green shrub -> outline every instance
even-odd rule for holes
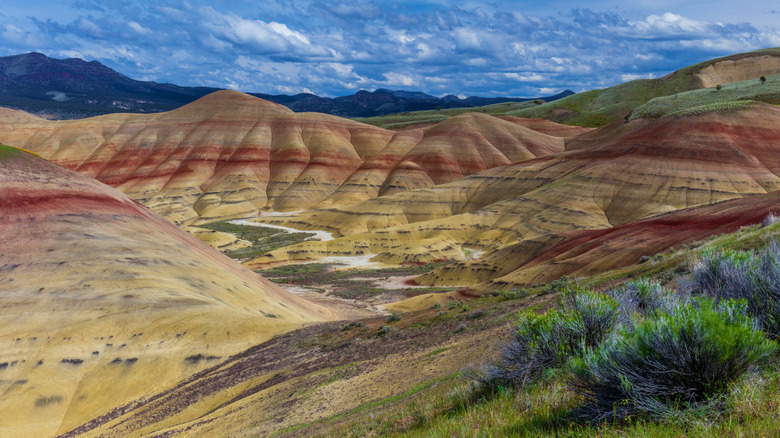
[[[730,384],[752,368],[765,362],[777,349],[776,343],[766,339],[763,333],[755,328],[753,320],[744,314],[747,305],[743,302],[723,301],[717,306],[710,299],[700,299],[693,303],[681,306],[674,313],[658,313],[653,317],[637,323],[634,331],[620,330],[599,348],[572,362],[573,387],[584,403],[573,413],[577,418],[596,423],[639,416],[655,418],[666,417],[676,410],[705,405],[714,398],[727,393]]]
[[[621,287],[609,291],[609,295],[618,303],[619,313],[619,321],[624,328],[632,330],[636,315],[643,317],[651,316],[656,312],[669,312],[674,311],[684,299],[670,291],[664,288],[659,284],[644,278],[633,280],[626,283]]]
[[[689,282],[681,282],[681,287],[693,294],[702,294],[717,299],[734,299],[746,301],[748,314],[754,318],[764,332],[773,337],[780,337],[780,247],[776,242],[758,253],[743,251],[727,251],[705,254],[693,268]]]
[[[565,341],[571,344],[572,351],[579,349],[597,347],[605,337],[613,331],[617,322],[619,314],[617,302],[606,296],[579,288],[571,288],[564,293],[563,306],[563,312],[573,316],[565,319],[567,321]]]
[[[503,388],[517,388],[537,380],[561,367],[570,357],[582,355],[586,349],[596,347],[615,327],[618,316],[617,303],[608,297],[585,290],[573,289],[565,293],[560,309],[553,309],[542,315],[529,311],[521,313],[515,322],[511,339],[503,345],[499,359],[467,372],[467,377],[476,385],[478,394],[491,394]]]
[[[528,290],[524,289],[519,290],[515,289],[511,289],[513,290],[500,291],[492,293],[495,296],[501,296],[502,301],[506,301],[513,300],[529,296]]]

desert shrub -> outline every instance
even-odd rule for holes
[[[364,327],[364,323],[361,321],[350,321],[352,322],[345,323],[342,328],[343,332],[354,328]]]
[[[673,312],[684,298],[666,289],[657,283],[644,278],[630,281],[622,286],[609,291],[609,295],[617,302],[619,311],[619,321],[621,325],[629,330],[633,329],[634,321],[637,315],[644,317],[650,316],[657,312]]]
[[[573,389],[583,400],[583,404],[574,411],[574,417],[596,423],[639,416],[655,418],[666,417],[677,410],[703,405],[728,392],[730,384],[752,368],[765,362],[776,350],[777,346],[755,327],[753,320],[745,315],[746,305],[743,301],[725,300],[717,304],[708,299],[701,298],[694,302],[682,305],[673,313],[657,313],[652,317],[637,323],[633,331],[622,329],[596,349],[572,361]]]
[[[447,303],[447,308],[449,309],[453,309],[462,308],[463,304],[464,305],[463,301],[459,300],[455,300]]]
[[[521,387],[559,369],[570,357],[582,355],[587,349],[598,346],[615,327],[618,316],[617,303],[605,296],[581,289],[574,289],[566,292],[559,309],[551,309],[545,315],[529,311],[520,314],[514,324],[511,339],[502,346],[500,358],[477,369],[468,370],[467,376],[475,385],[478,393],[494,393],[502,388],[514,388]]]
[[[762,222],[761,226],[762,228],[770,226],[780,222],[780,216],[773,214],[775,213],[771,213],[765,217]]]
[[[572,351],[577,351],[583,348],[590,348],[598,346],[608,334],[612,332],[617,322],[619,314],[618,305],[612,298],[576,287],[568,289],[564,294],[563,303],[563,313],[572,314],[572,318],[564,318],[568,325],[565,329],[564,342],[570,344]]]
[[[494,292],[492,295],[501,297],[502,301],[506,301],[513,300],[529,296],[529,292],[525,289],[519,290],[515,289],[510,290]]]
[[[402,318],[401,314],[393,313],[386,318],[387,322],[393,322],[400,321]]]
[[[487,315],[487,311],[480,309],[469,312],[469,313],[466,314],[466,319],[469,320],[473,320],[481,318]]]
[[[681,283],[682,288],[693,294],[703,294],[717,300],[728,299],[746,300],[748,314],[753,317],[766,334],[773,337],[780,337],[780,245],[773,243],[758,253],[743,251],[727,251],[705,254],[699,262],[695,264],[689,281]]]

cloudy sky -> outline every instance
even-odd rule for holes
[[[273,94],[309,92],[327,96],[349,95],[360,89],[390,88],[422,91],[439,96],[444,94],[529,97],[556,93],[566,89],[581,91],[609,86],[637,78],[659,77],[684,66],[725,55],[780,45],[780,4],[775,0],[734,1],[600,0],[585,2],[569,0],[491,1],[410,0],[353,2],[285,0],[178,0],[2,0],[0,7],[0,56],[37,51],[56,58],[76,57],[98,61],[134,79],[229,88]]]

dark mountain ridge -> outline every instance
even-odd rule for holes
[[[207,87],[185,87],[172,84],[133,80],[96,61],[86,61],[78,58],[56,59],[34,52],[0,58],[0,106],[23,110],[46,118],[57,119],[74,119],[119,112],[149,113],[172,110],[220,89]],[[304,93],[291,96],[254,93],[249,94],[286,106],[297,112],[319,112],[345,117],[367,117],[409,111],[482,106],[495,103],[516,102],[539,99],[551,101],[574,93],[568,90],[555,96],[532,98],[489,98],[472,96],[463,100],[451,95],[441,98],[414,91],[379,89],[373,92],[361,90],[354,95],[330,98]]]

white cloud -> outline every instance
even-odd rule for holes
[[[652,73],[649,73],[645,74],[624,74],[620,76],[621,81],[626,82],[627,82],[639,79],[654,79],[655,75]]]
[[[204,46],[213,50],[217,52],[223,52],[232,48],[232,44],[229,43],[217,38],[213,34],[209,34],[202,37],[200,41]]]
[[[256,53],[270,55],[329,56],[332,52],[312,43],[308,37],[302,33],[291,29],[285,24],[277,22],[266,22],[262,20],[252,20],[243,18],[233,14],[220,14],[212,9],[203,15],[212,19],[206,23],[207,28],[214,34],[212,41],[221,37],[237,44],[246,46]]]
[[[303,93],[315,94],[312,90],[306,87],[302,87],[286,86],[283,85],[275,87],[277,93],[293,95]]]
[[[403,86],[407,87],[416,85],[417,81],[412,77],[408,75],[393,72],[392,72],[382,74],[387,79],[383,84],[390,86]]]
[[[453,38],[459,50],[466,51],[479,51],[483,50],[482,42],[484,41],[476,30],[468,28],[460,27],[453,32]]]
[[[134,21],[131,21],[128,25],[128,26],[139,34],[143,35],[150,34],[152,31],[149,29],[142,26],[138,23]]]
[[[534,81],[541,81],[545,80],[545,76],[537,73],[533,73],[525,75],[521,75],[517,73],[505,73],[505,77],[523,82]]]
[[[628,25],[621,28],[616,28],[618,32],[634,38],[659,39],[674,37],[686,39],[692,39],[708,35],[712,35],[712,32],[706,23],[690,19],[670,12],[667,12],[661,15],[649,15],[642,21],[633,21],[628,23]]]
[[[85,17],[81,17],[76,21],[75,25],[78,30],[94,38],[103,38],[105,35],[104,31],[96,24],[89,19]]]
[[[39,37],[37,33],[28,32],[12,24],[8,24],[0,35],[6,44],[11,43],[20,45],[33,47],[41,44],[45,41]]]
[[[398,87],[445,94],[537,96],[543,86],[547,91],[582,90],[612,85],[635,78],[659,77],[684,66],[727,54],[780,45],[780,25],[764,18],[761,30],[708,6],[706,13],[692,15],[693,7],[666,0],[645,3],[641,9],[623,3],[618,10],[602,2],[588,5],[603,11],[582,9],[566,12],[574,3],[566,2],[549,6],[510,2],[491,3],[468,0],[455,6],[443,0],[434,0],[396,8],[376,6],[376,2],[354,5],[332,0],[309,2],[274,0],[259,3],[192,0],[148,2],[125,0],[120,7],[84,10],[69,6],[69,2],[25,13],[0,6],[5,17],[0,17],[0,49],[4,55],[37,50],[52,56],[72,56],[98,60],[131,77],[190,85],[206,85],[269,93],[287,87],[285,93],[309,89],[321,95],[340,95],[356,88]]]

